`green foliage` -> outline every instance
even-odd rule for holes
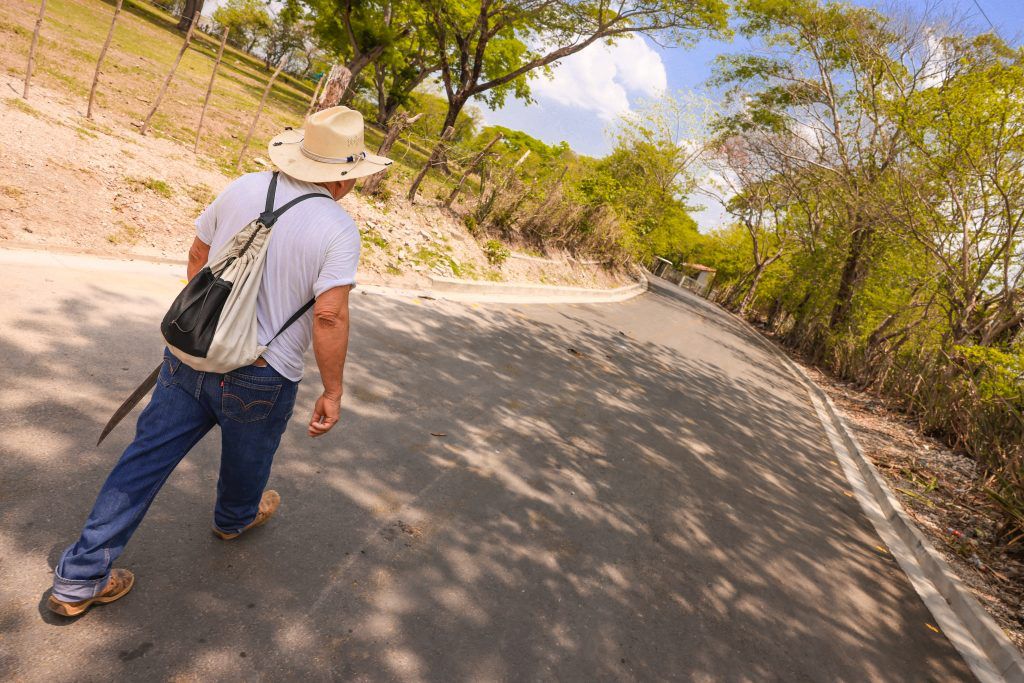
[[[500,266],[511,254],[510,250],[498,240],[490,239],[483,244],[483,249],[488,261],[491,265]]]
[[[127,179],[129,184],[143,187],[165,198],[169,198],[173,196],[174,192],[169,184],[162,180],[154,178],[130,178]]]
[[[1006,515],[1004,537],[1009,545],[1024,539],[1024,287],[1024,50],[1010,48],[993,36],[936,35],[875,11],[836,2],[820,4],[814,0],[745,0],[737,5],[740,31],[758,43],[758,50],[719,59],[715,83],[728,88],[729,108],[714,120],[716,172],[731,183],[724,204],[734,224],[701,238],[693,257],[718,269],[717,296],[725,304],[763,319],[787,342],[845,378],[891,396],[923,426],[976,457],[993,478],[992,500]]]
[[[426,147],[430,147],[438,137],[448,109],[448,105],[444,99],[434,94],[426,92],[416,92],[409,95],[408,100],[408,107],[409,111],[421,114],[421,118],[415,122],[410,129],[413,139],[418,139]],[[482,117],[480,111],[474,107],[468,107],[460,112],[455,124],[455,133],[451,142],[455,145],[469,141],[476,136],[479,124]]]
[[[576,188],[580,200],[589,207],[611,206],[626,230],[619,244],[634,257],[645,261],[656,255],[676,260],[693,250],[699,239],[695,221],[690,217],[685,199],[695,186],[691,168],[698,153],[694,141],[701,136],[708,107],[706,102],[697,98],[668,95],[621,119],[615,132],[616,145],[610,155],[587,165]]]
[[[265,3],[260,0],[227,0],[214,11],[212,18],[218,30],[228,28],[232,42],[243,47],[247,51],[252,51],[258,41],[266,35],[272,28],[274,23]]]

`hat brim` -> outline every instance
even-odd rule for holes
[[[304,134],[303,130],[286,130],[273,138],[268,145],[268,153],[272,162],[283,172],[294,178],[309,182],[325,182],[349,180],[365,177],[385,170],[393,163],[390,158],[367,153],[366,158],[349,163],[327,163],[314,160],[304,155],[301,150],[301,144]]]

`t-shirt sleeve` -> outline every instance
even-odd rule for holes
[[[231,207],[232,198],[242,191],[244,197],[245,187],[244,183],[248,183],[257,174],[249,174],[241,176],[230,182],[206,208],[195,221],[196,235],[201,241],[208,245],[212,245],[218,228],[218,215],[224,215],[224,207]]]
[[[355,284],[355,279],[358,266],[360,250],[360,238],[358,230],[354,223],[350,223],[331,237],[326,250],[324,261],[314,286],[314,296],[318,297],[324,292],[335,287]]]
[[[226,189],[212,202],[211,202],[195,221],[196,231],[196,236],[204,243],[208,245],[212,245],[217,227],[217,209],[221,199],[227,191]]]

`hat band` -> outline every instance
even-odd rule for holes
[[[334,164],[343,164],[356,162],[365,159],[367,155],[365,151],[345,157],[333,157],[320,155],[307,149],[304,144],[300,144],[300,150],[304,156],[321,163]]]

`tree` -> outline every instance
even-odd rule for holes
[[[928,38],[924,31],[903,30],[877,11],[835,3],[820,6],[816,0],[745,0],[736,7],[741,20],[740,33],[763,42],[768,52],[719,57],[717,84],[735,87],[730,100],[738,104],[738,111],[719,120],[719,132],[761,130],[767,140],[781,143],[772,153],[791,162],[802,173],[823,179],[838,220],[831,224],[838,231],[832,236],[845,252],[837,278],[827,328],[834,330],[851,325],[858,291],[867,278],[877,233],[884,224],[873,212],[892,168],[907,145],[905,131],[892,114],[894,100],[905,100],[926,81],[927,61],[913,62]]]
[[[968,40],[954,35],[943,40],[944,61],[941,82],[914,95],[901,111],[912,149],[907,162],[899,168],[900,177],[885,213],[928,251],[941,275],[939,294],[949,322],[947,335],[951,343],[989,346],[1010,341],[1024,324],[1024,281],[1024,101],[1024,52],[1013,50],[991,35]]]
[[[268,70],[279,62],[285,55],[298,53],[304,56],[305,67],[307,71],[312,61],[311,54],[316,50],[311,21],[297,0],[287,0],[278,12],[272,18],[270,27],[263,30],[264,65]]]
[[[218,29],[228,28],[233,42],[239,45],[247,52],[251,52],[259,41],[272,29],[274,21],[262,0],[228,0],[224,4],[217,8],[213,15],[213,20]]]
[[[382,18],[391,26],[410,26],[413,30],[407,31],[400,44],[400,49],[386,49],[377,60],[372,63],[372,87],[377,106],[376,120],[384,126],[401,106],[409,110],[413,93],[433,74],[440,68],[436,45],[429,31],[423,29],[423,9],[414,3],[401,3],[396,10],[388,13]]]
[[[188,30],[195,13],[201,13],[204,7],[205,0],[185,0],[180,17],[179,21],[176,27],[178,31],[183,32]]]
[[[479,98],[492,107],[499,107],[509,95],[526,100],[531,96],[527,79],[536,72],[597,42],[635,34],[657,36],[684,44],[701,35],[720,35],[726,32],[726,3],[722,0],[627,0],[611,5],[602,0],[515,0],[504,2],[493,0],[422,0],[428,28],[437,46],[441,77],[449,108],[440,130],[453,125],[470,98]]]
[[[313,27],[320,39],[321,44],[329,53],[336,55],[350,75],[345,87],[340,96],[340,101],[348,101],[354,91],[364,69],[378,60],[385,52],[410,35],[413,29],[412,16],[405,3],[395,3],[391,0],[302,0],[310,8],[314,21]]]
[[[690,216],[685,200],[694,188],[693,167],[704,151],[704,145],[698,142],[703,131],[708,103],[700,99],[667,94],[663,98],[646,103],[643,107],[620,118],[614,131],[615,146],[608,156],[597,161],[581,181],[579,187],[585,202],[590,205],[605,204],[611,205],[632,234],[633,247],[644,260],[654,255],[674,259],[692,249],[697,237],[696,223]]]

